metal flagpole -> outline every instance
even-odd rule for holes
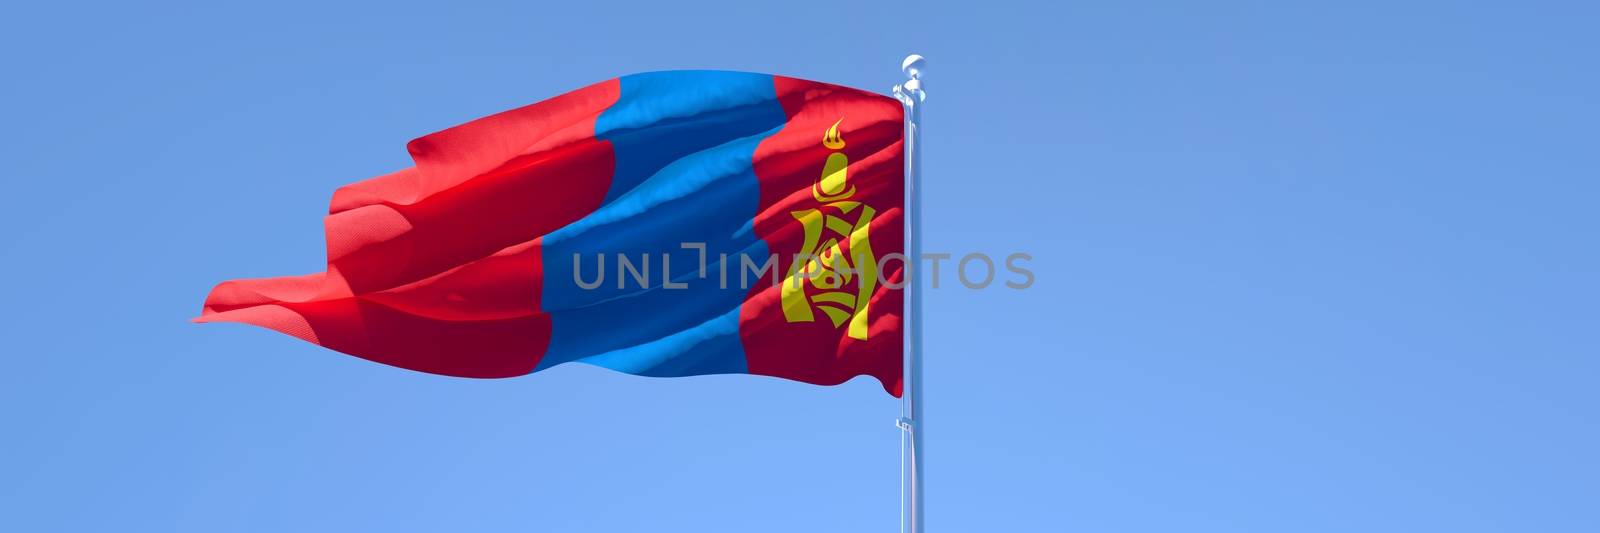
[[[920,113],[925,96],[920,78],[926,62],[922,56],[913,54],[906,57],[901,67],[908,80],[894,87],[893,92],[905,109],[906,234],[907,254],[906,313],[904,373],[901,417],[896,424],[902,429],[902,529],[904,533],[924,533],[923,478],[924,434],[922,364],[923,334],[923,293],[920,266],[922,251],[922,235]]]

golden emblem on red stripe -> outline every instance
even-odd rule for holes
[[[825,131],[821,144],[831,152],[825,160],[821,174],[810,188],[815,204],[790,213],[802,227],[804,243],[781,287],[781,304],[787,322],[813,322],[819,310],[836,328],[845,326],[848,337],[865,341],[868,336],[868,307],[878,276],[876,259],[871,248],[869,229],[875,210],[862,202],[852,200],[857,190],[848,177],[849,158],[842,152],[845,142],[839,129],[843,117]]]

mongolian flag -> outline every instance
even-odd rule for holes
[[[239,322],[270,328],[337,351],[394,366],[444,375],[486,378],[518,376],[568,362],[583,362],[646,377],[750,373],[832,386],[859,375],[872,375],[895,397],[902,393],[902,290],[905,275],[903,111],[899,100],[859,90],[773,75],[712,71],[666,71],[624,76],[418,138],[407,145],[415,166],[337,189],[325,222],[327,271],[304,276],[227,281],[212,289],[197,322]]]

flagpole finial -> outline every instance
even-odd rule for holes
[[[923,89],[921,78],[927,62],[923,56],[916,54],[910,54],[902,61],[902,71],[910,79],[895,86],[893,92],[896,96],[908,105],[914,105],[920,103],[926,99],[926,95]]]
[[[911,54],[906,57],[902,64],[902,70],[908,78],[915,79],[920,79],[921,71],[926,65],[926,58],[917,54]]]

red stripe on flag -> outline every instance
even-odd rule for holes
[[[232,321],[267,327],[348,354],[412,370],[467,377],[508,377],[532,372],[549,343],[551,319],[540,310],[542,270],[538,238],[599,208],[615,167],[611,144],[594,138],[595,119],[618,98],[619,86],[614,79],[525,107],[501,113],[417,139],[408,146],[418,166],[348,186],[335,193],[325,225],[328,254],[328,273],[308,276],[223,282],[208,296],[200,322]]]
[[[849,181],[856,191],[850,198],[877,211],[867,230],[875,257],[904,252],[903,209],[903,112],[900,103],[886,97],[838,86],[775,76],[777,93],[790,120],[784,128],[758,145],[753,164],[762,189],[754,229],[776,256],[779,273],[789,273],[797,253],[806,253],[802,228],[793,213],[820,207],[812,191],[832,150],[822,144],[824,134],[837,120],[845,144]],[[783,313],[780,288],[771,286],[769,278],[756,284],[741,309],[740,332],[750,372],[827,385],[838,384],[860,374],[875,376],[890,394],[901,395],[903,292],[878,284],[869,297],[866,341],[849,337],[844,328],[819,315],[811,322],[790,322]],[[903,261],[888,261],[880,277],[897,286],[904,281]]]

